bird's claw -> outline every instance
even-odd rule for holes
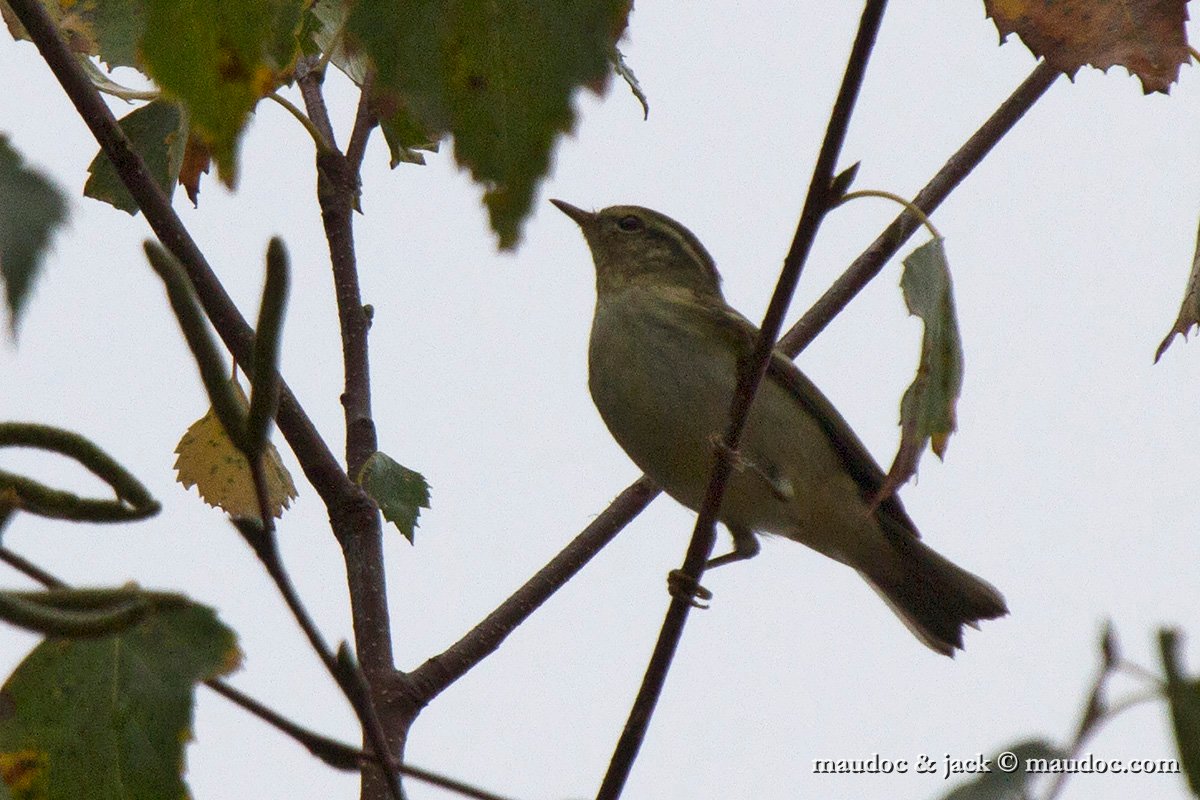
[[[669,593],[672,597],[685,601],[694,608],[703,609],[709,608],[707,601],[712,599],[713,595],[711,591],[700,585],[697,579],[676,568],[668,574],[667,584]]]

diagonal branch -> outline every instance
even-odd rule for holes
[[[478,625],[450,647],[411,673],[419,695],[427,702],[502,644],[507,635],[571,578],[649,504],[658,491],[645,476],[624,490],[593,522],[556,557],[487,617],[487,624]],[[954,190],[1053,83],[1057,73],[1041,64],[1030,75],[961,148],[952,155],[914,200],[913,205],[928,215]],[[878,274],[920,224],[915,215],[904,212],[854,262],[834,286],[844,286],[839,292],[832,287],[802,318],[780,341],[777,348],[795,358],[869,280]]]
[[[39,0],[14,0],[10,5],[110,161],[162,244],[181,262],[208,318],[236,359],[245,365],[252,362],[254,335],[161,190],[91,82],[61,38],[53,22]],[[286,385],[281,382],[277,419],[280,429],[294,451],[306,476],[326,505],[334,530],[347,553],[367,554],[353,563],[366,563],[366,569],[348,571],[382,587],[382,558],[378,548],[379,530],[376,506],[343,470]],[[356,635],[365,630],[385,630],[384,636],[372,635],[361,658],[365,669],[376,675],[391,677],[391,655],[385,603],[374,603],[362,615],[358,606],[354,607]],[[313,115],[313,121],[332,144],[333,138],[327,116]],[[368,734],[377,726],[362,720]]]
[[[661,491],[647,478],[643,477],[627,488],[565,548],[541,569],[525,584],[460,640],[442,653],[431,658],[408,674],[413,690],[423,703],[427,703],[448,686],[497,649],[506,637],[568,580],[580,571],[593,556],[613,539],[627,523],[647,506]]]
[[[96,139],[162,244],[181,262],[206,313],[224,343],[240,363],[250,363],[254,335],[178,216],[115,120],[111,112],[63,40],[41,3],[36,0],[13,0],[9,4]],[[277,420],[280,429],[294,451],[306,476],[334,515],[354,501],[359,489],[350,481],[291,391],[283,384]]]
[[[1060,72],[1043,61],[1033,71],[941,168],[912,201],[912,205],[926,216],[930,215],[1015,125],[1055,81]],[[794,357],[807,346],[871,279],[877,276],[886,264],[922,224],[920,217],[911,211],[905,211],[896,218],[829,288],[779,342],[779,349]]]
[[[741,370],[729,411],[730,419],[723,446],[716,448],[716,459],[681,571],[697,587],[715,543],[717,515],[733,468],[733,454],[737,452],[757,390],[765,374],[788,307],[821,222],[835,199],[830,192],[835,170],[886,6],[886,0],[867,0],[811,178],[797,228],[763,321],[753,353]],[[674,593],[644,678],[597,795],[597,800],[615,800],[620,796],[644,738],[694,601],[680,593]]]

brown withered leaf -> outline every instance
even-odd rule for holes
[[[1084,64],[1104,70],[1118,64],[1140,79],[1144,92],[1167,92],[1171,83],[1178,79],[1179,68],[1189,57],[1185,28],[1187,0],[1057,0],[1051,3],[1044,0],[984,0],[987,13],[994,21],[1003,39],[1015,32],[1031,51],[1070,77]]]
[[[201,175],[209,173],[210,163],[210,154],[208,149],[202,141],[194,135],[190,135],[186,146],[178,179],[179,184],[183,186],[194,207],[198,205],[198,197],[200,186]]]
[[[1173,327],[1161,342],[1154,356],[1154,361],[1156,364],[1178,333],[1186,339],[1192,328],[1200,324],[1200,230],[1198,230],[1196,249],[1191,270],[1185,291],[1185,295]]]

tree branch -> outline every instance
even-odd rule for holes
[[[56,27],[38,0],[14,0],[10,5],[139,206],[160,241],[181,262],[210,321],[237,360],[244,364],[252,363],[253,331],[243,318],[161,190],[149,174],[140,156],[132,147],[114,117],[57,32]],[[352,576],[362,572],[360,586],[372,586],[383,587],[377,513],[374,504],[344,472],[288,388],[282,383],[277,422],[311,484],[327,506],[333,529],[347,550],[346,540],[354,538],[350,551],[366,555],[366,570],[347,569]],[[375,602],[363,613],[361,592],[355,607],[355,638],[367,631],[387,630],[386,603]],[[376,672],[381,664],[390,664],[390,640],[386,634],[367,637],[361,658],[365,670]],[[308,109],[313,122],[332,145],[334,141],[323,101]],[[366,531],[365,537],[352,534],[358,531]]]
[[[301,745],[322,762],[338,770],[359,770],[363,762],[374,758],[361,750],[345,744],[299,725],[220,679],[211,679],[203,682],[212,690],[283,733]]]
[[[369,138],[372,132],[378,123],[378,118],[371,104],[371,97],[374,81],[374,74],[372,70],[365,76],[361,89],[359,102],[349,144],[346,150],[346,158],[355,174],[359,173]]]
[[[796,230],[763,321],[753,354],[741,370],[730,406],[729,423],[723,446],[716,448],[716,459],[681,571],[698,586],[715,543],[718,511],[733,467],[733,460],[749,417],[749,411],[768,364],[794,291],[821,223],[830,206],[834,173],[886,6],[886,0],[867,0],[840,88],[832,110]],[[640,689],[613,754],[609,768],[597,794],[597,800],[615,800],[621,795],[647,730],[694,601],[676,592],[672,599]]]
[[[502,645],[504,638],[584,566],[648,505],[660,491],[644,476],[624,490],[598,517],[549,563],[460,640],[410,673],[415,696],[426,703]],[[914,201],[915,206],[928,214],[950,193],[1039,98],[1057,74],[1040,64],[976,133],[947,162]],[[850,283],[849,273],[874,277],[920,224],[915,215],[904,213],[856,260],[840,281]],[[826,293],[779,342],[778,348],[794,358],[846,304],[865,281],[839,303],[828,299],[833,290]],[[893,230],[898,227],[905,232],[903,238]]]
[[[359,176],[356,166],[338,151],[317,154],[319,204],[330,254],[341,335],[344,372],[343,406],[346,431],[346,466],[348,475],[357,476],[368,457],[378,449],[375,426],[372,418],[368,348],[369,317],[361,298],[353,236],[353,209],[358,194]],[[334,526],[346,559],[359,657],[371,681],[394,670],[379,519],[373,503],[344,525]],[[316,75],[311,72],[299,81],[309,115],[321,126],[329,125]]]
[[[70,588],[67,584],[14,551],[0,545],[0,560],[48,589],[61,589]]]
[[[1033,71],[974,134],[949,159],[912,201],[913,205],[928,217],[1014,126],[1055,81],[1060,72],[1043,61]],[[829,288],[779,342],[779,349],[793,357],[809,345],[832,319],[845,308],[852,298],[873,279],[921,224],[920,218],[909,210],[899,215]]]
[[[298,59],[296,70],[297,81],[310,120],[333,150],[338,150],[336,138],[322,93],[322,86],[324,78],[324,69],[314,69],[319,60],[316,56]]]
[[[8,4],[22,24],[127,188],[161,243],[182,263],[204,310],[224,343],[239,362],[250,364],[254,332],[241,315],[166,197],[148,172],[139,154],[134,150],[109,109],[60,36],[42,4],[36,0],[14,0]],[[278,420],[279,428],[296,455],[305,474],[334,517],[362,492],[349,480],[286,384],[282,385]]]
[[[580,571],[593,556],[616,536],[628,521],[637,515],[661,492],[648,478],[642,477],[627,488],[569,544],[509,598],[457,642],[442,653],[429,659],[408,675],[415,696],[423,703],[427,703],[448,686],[497,649],[507,636],[535,611],[568,580]]]
[[[375,424],[372,417],[368,344],[370,317],[361,297],[353,235],[353,214],[358,202],[361,158],[370,129],[365,117],[368,87],[364,87],[350,145],[355,155],[352,159],[335,150],[317,153],[317,193],[330,256],[341,335],[344,375],[343,404],[346,433],[346,470],[354,480],[367,460],[378,448]],[[400,762],[409,725],[423,705],[411,702],[406,678],[394,668],[380,517],[374,503],[363,494],[364,504],[354,513],[334,522],[333,528],[343,551],[357,653],[385,736],[388,753]],[[320,84],[320,74],[309,70],[298,81],[308,114],[331,141],[333,136]],[[363,770],[362,798],[382,797],[386,776],[378,770]]]

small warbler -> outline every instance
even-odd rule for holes
[[[701,505],[715,460],[715,447],[724,435],[739,368],[751,354],[759,330],[724,301],[713,259],[691,231],[663,214],[637,206],[615,206],[591,213],[559,200],[550,201],[580,226],[592,253],[596,271],[597,300],[589,344],[589,388],[595,404],[612,435],[639,468],[676,500],[695,511]],[[1003,596],[987,582],[960,568],[925,545],[896,495],[874,502],[885,474],[842,416],[786,355],[775,351],[753,405],[718,516],[733,536],[733,551],[707,562],[712,567],[755,556],[759,549],[757,533],[783,535],[857,570],[924,644],[947,656],[962,648],[962,626],[1008,613]]]

